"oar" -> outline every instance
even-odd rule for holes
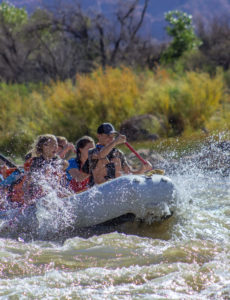
[[[125,144],[136,156],[143,164],[148,164],[146,160],[141,157],[138,153],[139,152],[136,152],[134,148],[127,142],[125,142]]]
[[[0,154],[0,160],[2,160],[8,167],[13,168],[14,168],[21,173],[20,169],[12,162],[5,157],[4,155]]]
[[[125,144],[136,156],[143,164],[148,164],[148,162],[140,156],[136,150],[127,142],[125,142]],[[149,171],[145,174],[148,176],[150,176],[154,174],[164,175],[165,171],[164,173],[164,170],[158,169],[154,169]]]

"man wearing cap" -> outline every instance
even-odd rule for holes
[[[110,179],[116,178],[120,176],[125,173],[126,174],[132,173],[133,174],[139,174],[143,173],[152,169],[151,164],[142,164],[139,170],[133,170],[129,165],[123,153],[119,149],[115,148],[117,145],[122,144],[126,142],[126,136],[118,133],[114,128],[112,124],[108,123],[103,123],[98,127],[97,131],[98,143],[95,148],[89,150],[89,157],[88,155],[89,163],[89,168],[95,184],[99,184],[104,182]]]

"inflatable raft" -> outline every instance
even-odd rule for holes
[[[168,177],[159,175],[153,175],[149,177],[144,175],[127,175],[107,182],[101,185],[97,185],[86,191],[57,201],[54,197],[43,199],[39,199],[36,204],[27,208],[23,211],[16,209],[10,211],[0,212],[0,218],[1,222],[0,231],[0,236],[18,235],[20,233],[28,233],[37,238],[44,238],[68,230],[75,230],[90,227],[107,222],[126,215],[131,215],[150,224],[154,222],[171,216],[175,210],[177,203],[177,193],[175,185]]]

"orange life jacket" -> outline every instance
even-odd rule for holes
[[[19,204],[24,204],[24,193],[23,186],[25,181],[27,177],[24,173],[19,179],[10,186],[9,191],[8,199],[12,202],[15,202]],[[25,171],[29,171],[31,163],[32,163],[32,157],[28,159],[27,159],[24,164],[24,169]],[[8,168],[7,172],[9,173],[8,177],[11,170],[11,174],[15,169],[16,171],[16,168],[12,171],[13,168]]]
[[[23,185],[26,179],[26,175],[22,175],[17,181],[10,186],[9,191],[9,195],[8,197],[11,202],[17,202],[19,204],[24,204],[24,194]]]

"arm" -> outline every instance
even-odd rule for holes
[[[94,153],[93,152],[92,159],[96,159],[98,160],[106,158],[106,157],[111,151],[114,147],[120,144],[122,144],[126,142],[126,138],[125,135],[121,135],[119,134],[113,141],[101,149],[101,150]]]
[[[72,143],[68,143],[62,150],[58,152],[58,155],[63,159],[64,159],[66,155],[69,151],[76,152],[74,145]]]
[[[82,172],[79,170],[75,168],[71,169],[68,171],[69,173],[72,177],[73,178],[77,181],[80,182],[87,178],[89,175],[89,174]]]
[[[123,167],[123,169],[124,173],[128,174],[132,174],[136,175],[145,173],[146,172],[151,170],[152,168],[152,167],[151,163],[147,161],[147,164],[141,164],[140,168],[136,170],[134,170],[126,161]]]

